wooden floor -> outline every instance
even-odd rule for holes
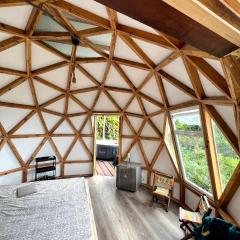
[[[160,207],[160,205],[156,204],[152,207],[149,206],[149,201],[151,198],[149,191],[143,187],[138,192],[134,193],[116,189],[115,184],[115,177],[105,176],[96,176],[89,178],[89,183],[90,191],[99,240],[175,240],[173,239],[180,240],[184,233],[179,229],[178,212],[178,206],[172,202],[168,213]]]
[[[108,176],[114,176],[115,174],[115,169],[113,165],[113,163],[114,162],[110,161],[97,160],[96,163],[96,173],[97,175]]]

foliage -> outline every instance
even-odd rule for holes
[[[219,166],[222,180],[222,188],[224,189],[226,185],[230,179],[234,171],[240,160],[239,156],[235,153],[233,149],[218,127],[217,127],[215,123],[213,121],[213,127],[217,152],[217,157],[219,162]]]
[[[179,137],[178,135],[178,140],[179,144],[184,167],[186,176],[187,179],[198,186],[209,192],[211,192],[211,186],[209,178],[208,166],[207,163],[205,150],[204,145],[204,141],[203,137],[184,136],[180,135]]]
[[[175,126],[176,130],[192,131],[201,131],[201,127],[197,124],[188,124],[181,122],[178,118],[175,122]]]
[[[204,144],[204,138],[200,135],[195,134],[189,135],[185,132],[189,131],[194,132],[201,132],[201,126],[198,124],[194,124],[193,120],[190,125],[178,119],[175,122],[175,129],[179,131],[183,131],[183,134],[177,135],[177,138],[181,155],[182,157],[186,178],[193,183],[207,191],[211,193],[211,187],[209,175],[205,149]],[[223,190],[231,177],[236,167],[239,162],[239,157],[234,151],[231,146],[218,127],[217,127],[213,121],[213,127],[217,152],[217,157],[219,164],[220,173],[222,181],[222,184]]]
[[[102,139],[111,140],[118,140],[119,138],[119,116],[110,115],[108,116],[101,115],[96,117],[97,125],[97,140],[104,140]]]

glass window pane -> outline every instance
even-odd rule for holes
[[[63,15],[67,18],[74,28],[78,31],[84,30],[97,27],[97,26],[87,22],[83,20],[81,20],[72,15],[71,15],[67,13],[63,13]]]
[[[179,149],[181,153],[181,157],[183,162],[184,170],[186,179],[191,182],[195,184],[205,190],[209,192],[211,192],[211,187],[209,178],[208,167],[206,159],[206,155],[204,145],[204,141],[203,137],[196,137],[184,135],[183,136],[179,135],[181,136],[177,136],[178,143],[179,145]]]
[[[35,31],[38,32],[67,32],[67,30],[61,26],[58,22],[54,21],[51,17],[48,16],[43,14],[40,19],[36,27]]]
[[[190,182],[196,185],[206,191],[211,193],[211,186],[209,174],[205,148],[204,139],[202,132],[201,121],[199,112],[196,108],[195,110],[191,110],[183,112],[172,114],[172,117],[175,130],[175,134],[178,145],[179,152],[181,157],[185,178]]]
[[[176,160],[176,155],[174,147],[172,138],[169,124],[168,119],[166,123],[165,136],[165,142],[169,152],[177,169],[178,169],[177,158]]]
[[[237,155],[230,144],[221,131],[213,121],[212,122],[213,130],[214,134],[216,149],[220,172],[222,183],[222,188],[223,190],[226,186],[232,175],[240,160],[239,156]]]
[[[57,50],[66,55],[69,56],[71,55],[72,47],[72,45],[63,43],[56,42],[50,41],[44,41],[44,42]]]

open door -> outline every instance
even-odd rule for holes
[[[95,114],[94,117],[94,156],[93,171],[94,175],[111,176],[115,176],[115,167],[118,163],[119,150],[120,134],[120,115],[104,114]]]

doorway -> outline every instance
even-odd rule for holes
[[[115,114],[116,115],[108,114],[95,114],[94,117],[95,130],[94,139],[94,175],[111,176],[115,176],[116,172],[115,168],[118,163],[119,143],[120,137],[119,139],[120,127],[120,116]]]

